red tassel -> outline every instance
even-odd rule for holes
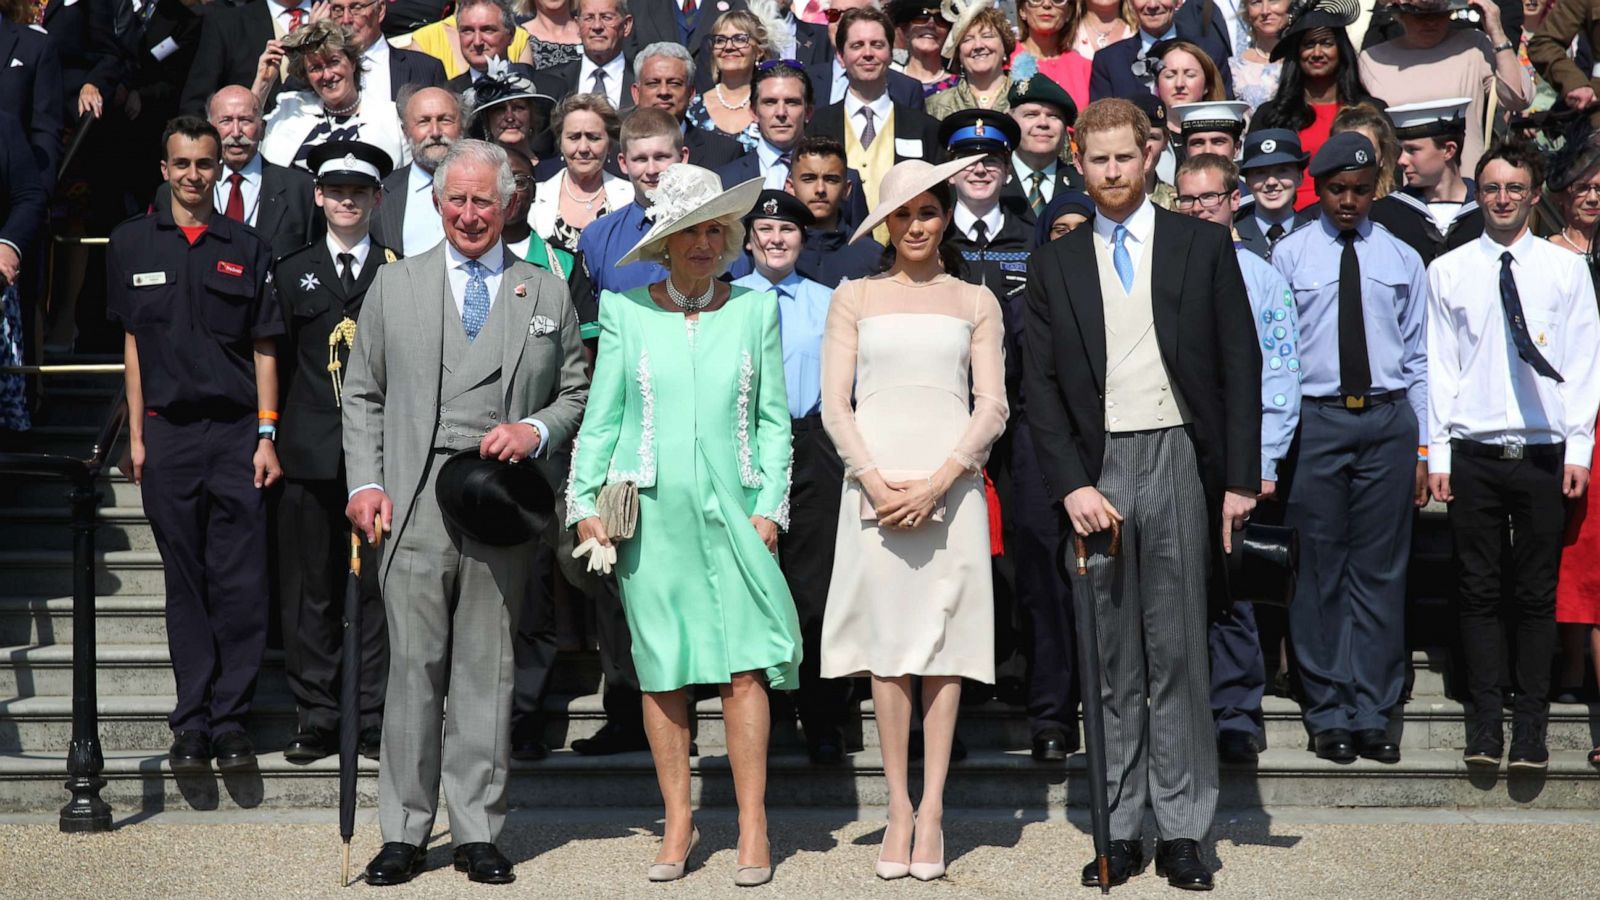
[[[999,499],[993,483],[985,470],[983,474],[988,515],[991,549],[991,556],[1004,556],[1004,550],[1001,509]]]

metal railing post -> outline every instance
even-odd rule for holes
[[[98,505],[101,497],[94,484],[95,473],[86,466],[74,474],[71,498],[71,527],[73,535],[73,667],[72,733],[67,762],[68,779],[65,786],[72,798],[60,809],[59,830],[68,833],[111,831],[112,809],[99,795],[106,782],[99,776],[105,766],[98,731],[96,648],[95,530]]]

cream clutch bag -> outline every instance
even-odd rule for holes
[[[638,492],[636,484],[630,480],[605,485],[600,491],[596,500],[597,511],[608,536],[614,541],[631,539],[634,535],[637,526],[638,504]]]

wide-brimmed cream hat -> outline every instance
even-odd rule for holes
[[[657,187],[647,194],[652,203],[644,213],[652,222],[651,228],[619,262],[618,266],[645,260],[660,262],[656,245],[672,234],[695,225],[719,219],[729,219],[737,235],[730,236],[729,244],[734,259],[743,252],[743,228],[738,222],[753,206],[764,185],[764,177],[757,177],[725,190],[717,174],[705,168],[686,163],[675,163],[661,173]]]
[[[944,0],[940,11],[945,19],[953,23],[941,51],[942,58],[955,59],[959,47],[976,16],[983,10],[993,6],[992,0]]]
[[[868,235],[893,212],[922,193],[943,182],[983,158],[983,154],[974,154],[937,165],[914,159],[903,161],[893,166],[880,182],[879,197],[876,207],[860,225],[851,238],[851,243]]]

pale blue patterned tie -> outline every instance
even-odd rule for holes
[[[1118,224],[1113,231],[1113,264],[1126,293],[1131,291],[1134,280],[1134,267],[1128,250],[1125,243],[1129,233],[1127,227]]]
[[[476,260],[469,260],[465,266],[469,276],[465,289],[462,316],[463,326],[469,341],[473,341],[486,323],[490,309],[490,300],[483,274],[485,267]]]

